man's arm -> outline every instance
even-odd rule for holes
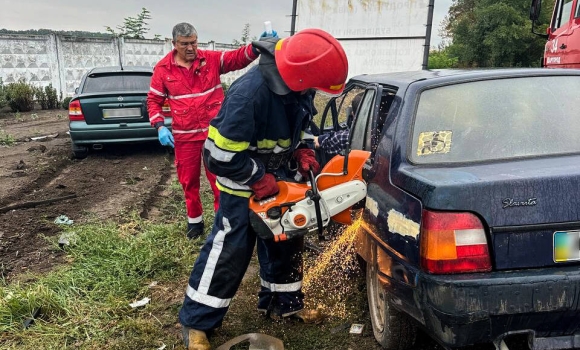
[[[228,51],[223,52],[220,59],[220,74],[224,74],[233,71],[241,69],[246,67],[256,59],[258,55],[253,48],[251,43],[236,50]]]
[[[151,80],[150,87],[147,97],[147,106],[149,117],[150,124],[156,128],[156,129],[160,126],[164,125],[164,121],[165,119],[162,112],[162,108],[166,98],[166,93],[161,72],[161,69],[155,69]]]
[[[342,150],[346,149],[346,145],[348,141],[349,137],[349,130],[348,129],[335,132],[328,136],[324,135],[320,136],[318,140],[321,149],[323,149],[325,153],[334,154],[339,154]]]

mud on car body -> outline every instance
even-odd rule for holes
[[[350,148],[372,151],[363,173],[368,186],[361,227],[357,236],[357,252],[365,261],[369,309],[375,337],[386,349],[402,349],[413,345],[418,327],[447,349],[482,343],[493,343],[499,348],[518,338],[524,338],[533,349],[575,348],[580,346],[580,248],[580,146],[577,95],[580,90],[580,70],[500,69],[480,71],[422,71],[358,76],[350,79],[344,96],[330,101],[323,118],[336,119],[350,94],[365,91],[350,134]]]

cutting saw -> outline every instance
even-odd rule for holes
[[[309,182],[298,182],[286,180],[278,180],[279,193],[269,198],[256,200],[253,195],[250,199],[250,224],[259,237],[263,239],[272,239],[277,242],[283,241],[302,236],[310,232],[317,231],[319,239],[324,240],[323,230],[331,220],[347,225],[352,222],[351,212],[353,207],[366,197],[367,187],[362,176],[362,172],[365,162],[370,157],[370,152],[358,150],[351,150],[346,156],[338,155],[332,158],[316,177],[311,171]]]

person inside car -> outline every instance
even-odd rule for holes
[[[330,133],[314,137],[314,143],[315,147],[321,149],[326,153],[332,156],[337,155],[344,151],[349,140],[350,131],[355,115],[364,93],[359,93],[352,99],[350,112],[347,118],[347,128],[343,130],[333,131]]]

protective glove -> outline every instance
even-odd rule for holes
[[[278,38],[277,32],[274,30],[273,29],[271,34],[269,34],[265,31],[261,34],[259,39],[265,38],[268,37]]]
[[[274,176],[269,173],[265,173],[263,177],[255,183],[250,186],[254,193],[254,198],[257,200],[261,200],[266,198],[271,197],[279,193],[279,187]]]
[[[294,150],[293,156],[294,160],[298,163],[298,171],[305,179],[309,179],[309,171],[311,167],[314,174],[318,173],[320,169],[320,165],[316,160],[314,150],[306,148],[301,149]]]
[[[174,147],[174,139],[172,133],[165,127],[163,126],[158,129],[158,138],[161,144],[161,145]]]

